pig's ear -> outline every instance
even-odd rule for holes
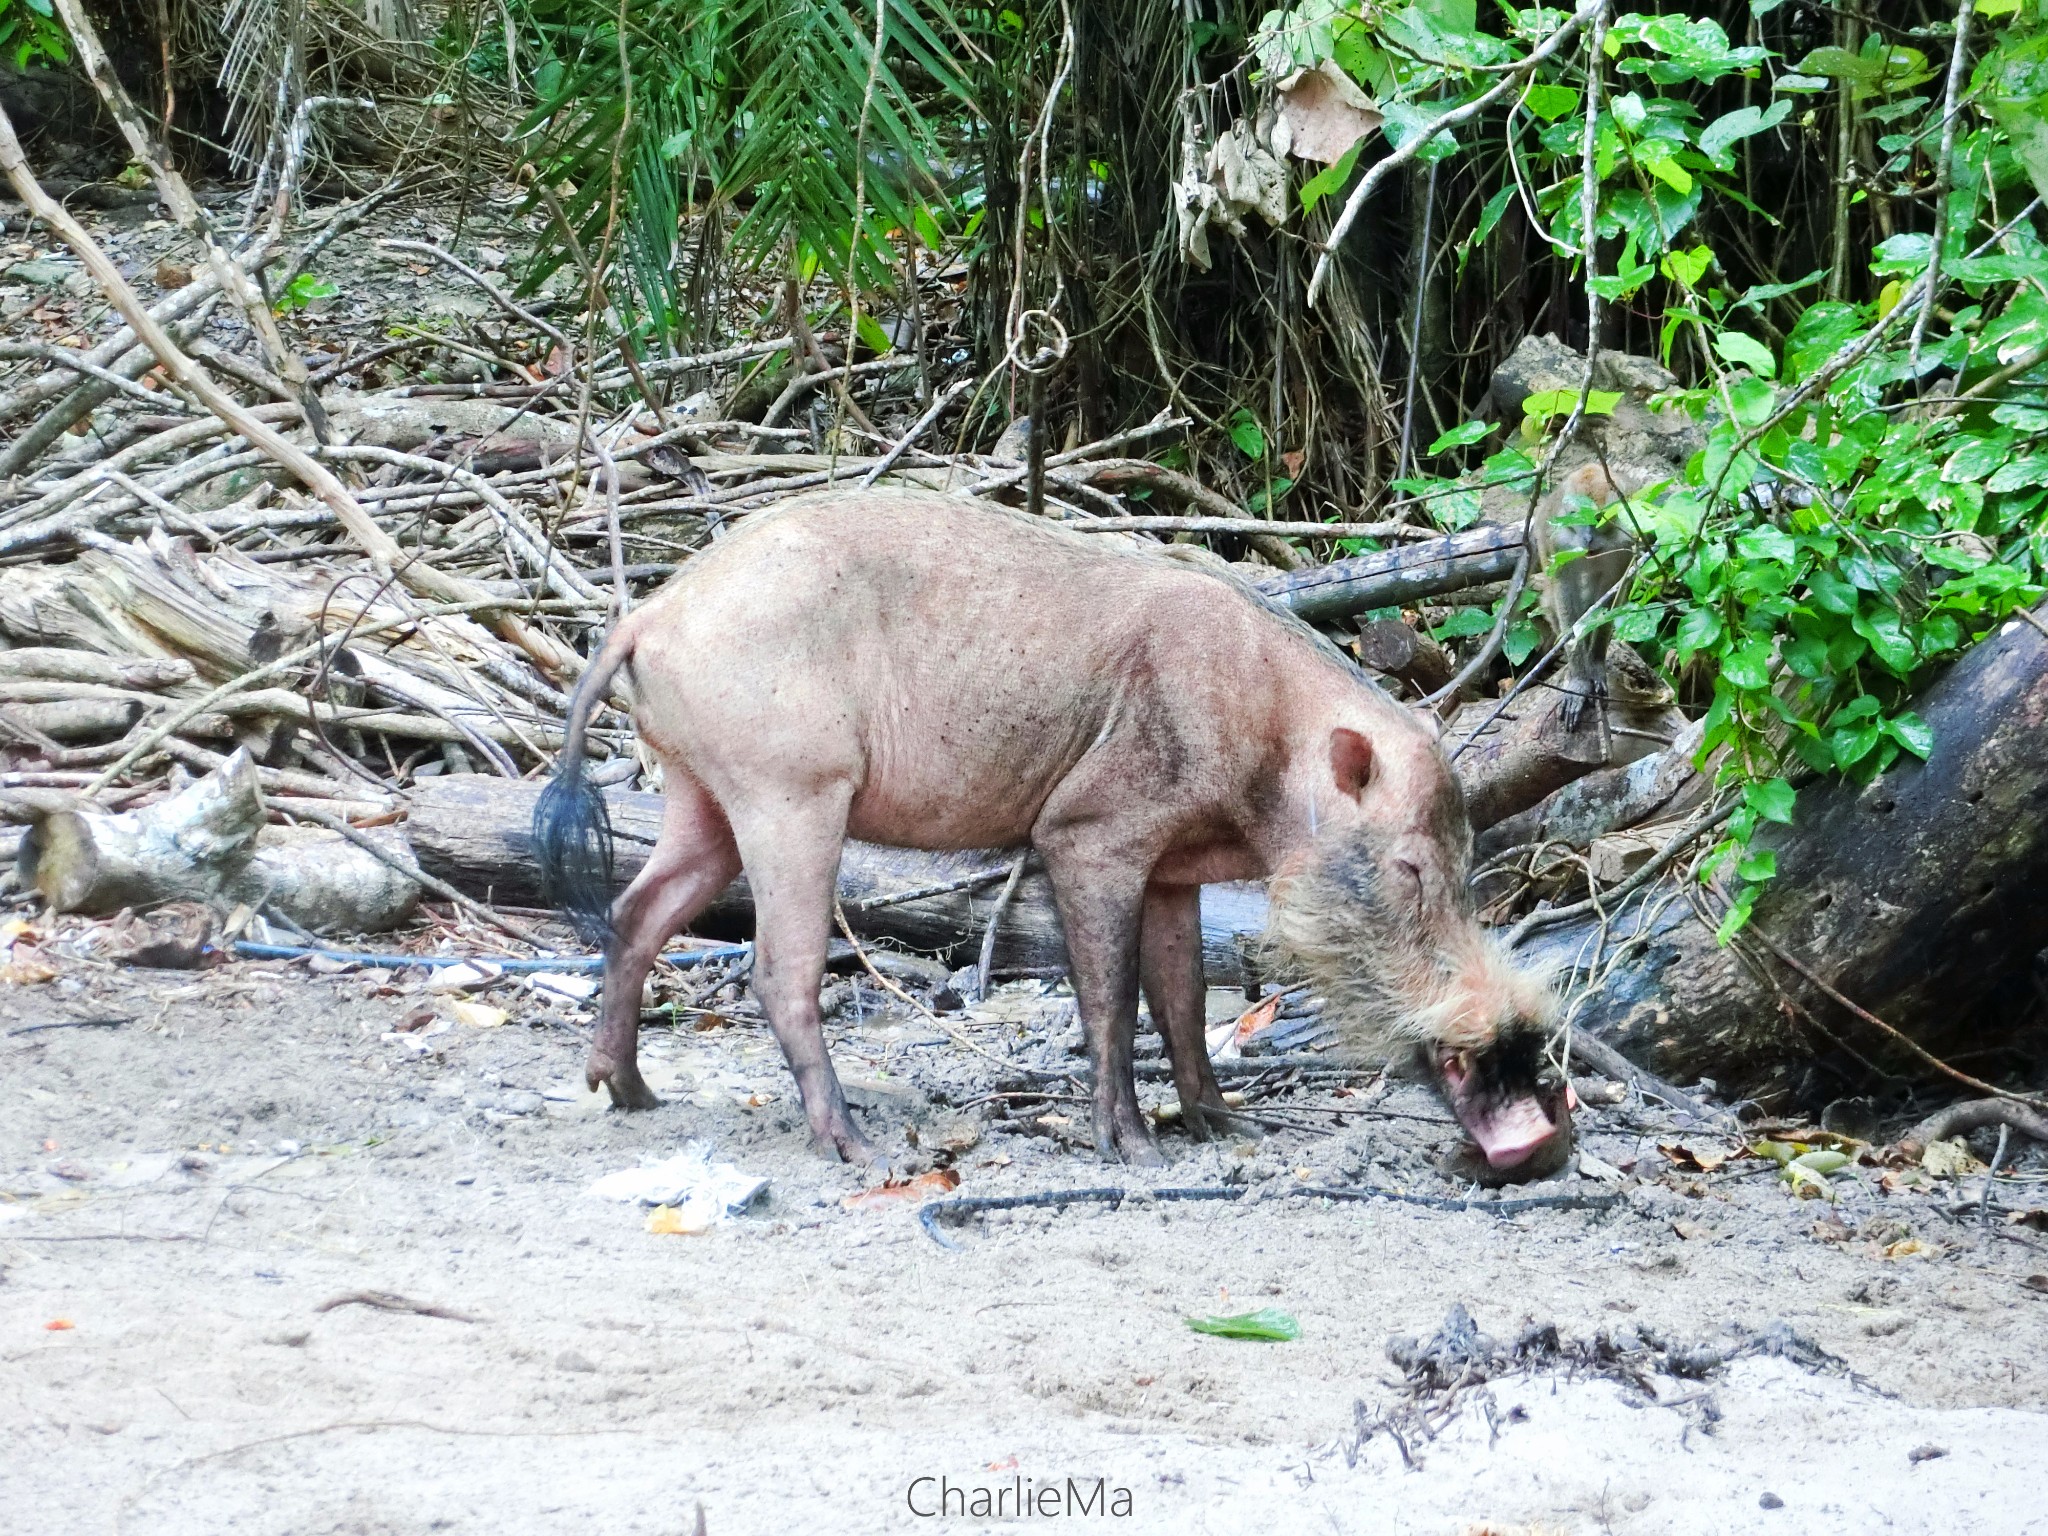
[[[1332,732],[1330,746],[1332,775],[1340,791],[1355,799],[1361,796],[1371,777],[1374,750],[1365,736],[1351,728],[1339,727]]]

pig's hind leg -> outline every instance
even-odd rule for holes
[[[839,860],[844,840],[850,791],[833,790],[752,812],[733,807],[733,821],[756,909],[756,960],[753,985],[796,1082],[815,1146],[856,1164],[874,1160],[875,1150],[855,1125],[827,1049],[819,1007],[820,988],[828,953]]]
[[[1244,1123],[1227,1111],[1206,1046],[1206,982],[1202,965],[1199,886],[1152,883],[1146,889],[1142,921],[1141,970],[1144,996],[1168,1054],[1185,1126],[1193,1140],[1244,1130]]]
[[[709,904],[740,871],[739,854],[722,812],[706,791],[679,766],[668,767],[662,831],[646,865],[616,901],[611,914],[613,937],[606,949],[601,1016],[586,1062],[586,1081],[592,1090],[604,1083],[616,1107],[648,1110],[660,1104],[636,1065],[639,1013],[645,979],[665,943]]]

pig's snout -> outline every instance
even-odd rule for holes
[[[1575,1100],[1568,1085],[1555,1080],[1555,1073],[1526,1071],[1526,1063],[1514,1060],[1523,1052],[1493,1048],[1488,1059],[1468,1050],[1439,1050],[1434,1064],[1453,1113],[1484,1157],[1490,1170],[1508,1180],[1543,1177],[1561,1167],[1571,1144],[1570,1113]]]

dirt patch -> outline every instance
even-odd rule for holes
[[[116,971],[51,951],[57,979],[0,991],[0,1031],[88,1017],[129,1022],[0,1034],[0,1504],[38,1532],[554,1532],[585,1518],[613,1531],[713,1533],[1006,1524],[1024,1495],[1131,1530],[2039,1530],[2038,1469],[2048,1451],[2048,1296],[2026,1286],[2048,1266],[2042,1238],[2002,1219],[1979,1225],[1972,1183],[1890,1194],[1863,1172],[1836,1178],[1835,1202],[1795,1201],[1772,1163],[1681,1170],[1657,1145],[1673,1128],[1625,1107],[1584,1112],[1580,1173],[1509,1195],[1619,1191],[1615,1211],[1533,1210],[1509,1216],[1374,1201],[1337,1203],[1288,1195],[1299,1184],[1375,1185],[1441,1197],[1459,1193],[1434,1171],[1454,1136],[1420,1088],[1359,1077],[1346,1095],[1300,1082],[1256,1104],[1276,1125],[1263,1140],[1197,1147],[1168,1134],[1166,1184],[1245,1186],[1229,1201],[1003,1210],[947,1229],[959,1252],[933,1244],[916,1223],[916,1197],[846,1206],[880,1178],[818,1160],[766,1029],[741,1004],[718,1027],[648,1031],[649,1074],[667,1101],[660,1110],[614,1114],[580,1091],[581,1028],[574,1008],[502,988],[510,1024],[398,1029],[423,1011],[406,973],[309,975],[301,967],[237,964],[205,975]],[[958,1197],[1135,1182],[1066,1142],[1085,1133],[1084,1106],[1017,1096],[1020,1073],[990,1057],[1051,1070],[1068,1056],[1058,1001],[1015,989],[955,1023],[987,1057],[860,994],[839,1012],[833,1051],[898,1177],[951,1166]],[[590,1197],[597,1177],[704,1141],[769,1191],[745,1214],[698,1236],[652,1235],[644,1211]],[[1373,1429],[1416,1401],[1412,1366],[1458,1304],[1498,1344],[1482,1377],[1427,1405],[1431,1432]],[[1183,1320],[1274,1307],[1293,1315],[1292,1343],[1200,1335]],[[1840,1362],[1724,1347],[1711,1372],[1684,1371],[1699,1349],[1783,1333]],[[1637,1355],[1631,1373],[1588,1370],[1590,1341]],[[1512,1347],[1533,1325],[1566,1341],[1518,1362]]]

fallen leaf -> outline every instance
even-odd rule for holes
[[[71,1331],[75,1329],[75,1324],[67,1318],[58,1318],[47,1322],[43,1325],[44,1331]]]
[[[1716,1230],[1702,1223],[1686,1220],[1676,1220],[1671,1223],[1672,1230],[1680,1239],[1688,1241],[1705,1238],[1711,1238],[1716,1235]]]
[[[1985,1165],[1971,1154],[1965,1141],[1959,1137],[1930,1143],[1922,1153],[1921,1168],[1936,1178],[1960,1178],[1983,1170]]]
[[[1714,1173],[1726,1164],[1734,1154],[1724,1149],[1699,1149],[1680,1143],[1659,1144],[1658,1150],[1669,1160],[1681,1168],[1706,1173]]]
[[[688,1209],[664,1205],[653,1208],[648,1217],[645,1226],[647,1233],[658,1235],[700,1235],[708,1231],[715,1221],[716,1212],[707,1205]]]
[[[904,1180],[887,1180],[882,1184],[844,1196],[841,1204],[848,1209],[866,1209],[884,1207],[907,1201],[920,1201],[942,1195],[958,1187],[961,1176],[953,1169],[938,1169]]]
[[[1247,1340],[1284,1342],[1298,1339],[1299,1323],[1292,1315],[1273,1308],[1264,1308],[1256,1311],[1223,1316],[1191,1317],[1183,1320],[1194,1331],[1214,1336]]]
[[[1019,1466],[1018,1458],[1014,1453],[999,1461],[992,1461],[986,1464],[986,1470],[995,1471],[1016,1470]]]
[[[193,274],[190,268],[167,259],[159,260],[154,273],[155,281],[159,287],[172,290],[183,288],[192,282]]]
[[[500,1028],[509,1021],[510,1015],[506,1010],[464,998],[450,998],[445,1001],[444,1006],[449,1014],[456,1022],[477,1028]]]
[[[1852,1230],[1836,1216],[1830,1215],[1815,1222],[1811,1230],[1811,1235],[1817,1239],[1828,1242],[1842,1242],[1850,1240],[1854,1235]]]
[[[1916,1238],[1908,1238],[1888,1244],[1882,1251],[1882,1256],[1890,1261],[1939,1256],[1940,1248]]]
[[[2023,1211],[2009,1212],[2006,1218],[2008,1224],[2025,1226],[2038,1231],[2048,1232],[2048,1209],[2031,1209]]]

